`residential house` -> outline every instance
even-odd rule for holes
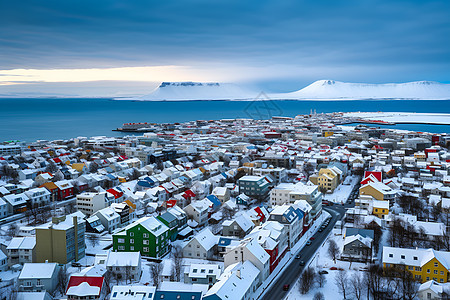
[[[261,246],[254,238],[246,238],[248,239],[241,240],[240,244],[236,247],[232,249],[224,255],[224,267],[226,268],[231,265],[240,262],[250,261],[259,271],[259,277],[257,283],[257,287],[261,285],[270,275],[270,256]]]
[[[396,192],[393,190],[388,186],[380,182],[369,182],[368,184],[361,186],[359,190],[359,194],[360,196],[365,195],[369,195],[373,197],[374,199],[379,200],[394,200],[396,196]]]
[[[219,265],[215,264],[191,264],[185,268],[184,273],[184,283],[189,284],[205,284],[211,286],[216,283],[222,271]]]
[[[36,262],[36,254],[35,250],[36,244],[36,238],[31,236],[29,237],[16,237],[11,240],[7,248],[8,264],[10,266],[14,265],[19,264],[31,263]]]
[[[138,282],[140,279],[142,271],[141,262],[141,256],[140,252],[115,252],[109,251],[106,261],[106,267],[109,272],[115,276],[122,279],[126,281],[128,280]]]
[[[184,246],[183,251],[183,257],[188,258],[206,259],[210,259],[214,256],[217,246],[218,238],[213,234],[209,228],[205,228],[199,232]]]
[[[263,176],[251,176],[247,175],[242,177],[238,180],[239,192],[251,197],[256,198],[263,200],[268,196],[270,182]]]
[[[49,204],[51,200],[50,195],[51,195],[49,191],[45,188],[41,187],[43,188],[34,188],[29,190],[25,192],[29,199],[29,206],[31,207],[40,206],[44,206]]]
[[[212,192],[212,194],[216,196],[221,202],[221,203],[225,203],[226,201],[230,200],[230,190],[226,187],[216,187]]]
[[[71,275],[66,290],[66,295],[68,300],[83,300],[87,299],[98,300],[103,298],[102,291],[104,284],[104,277],[100,276],[87,276]]]
[[[139,299],[152,300],[161,300],[156,298],[155,299],[156,291],[156,287],[152,286],[136,285],[132,286],[128,285],[124,286],[116,285],[112,287],[110,299],[113,300],[135,300]]]
[[[121,228],[120,216],[114,209],[110,207],[106,207],[106,208],[101,209],[94,214],[94,216],[98,217],[102,226],[110,233],[114,232],[116,229]]]
[[[82,212],[87,216],[91,216],[100,210],[106,207],[110,206],[113,201],[114,197],[108,197],[107,192],[85,192],[76,196],[76,201],[78,210]]]
[[[450,281],[450,267],[448,264],[450,257],[450,252],[443,251],[439,251],[432,249],[422,249],[418,248],[412,249],[389,247],[384,246],[382,258],[383,267],[386,268],[404,266],[415,278],[423,283],[432,280],[441,283],[445,283]]]
[[[57,287],[58,283],[58,275],[60,267],[55,263],[47,262],[49,263],[25,263],[19,275],[18,279],[19,291],[33,292],[46,291],[51,294],[54,292]]]
[[[74,188],[70,181],[66,180],[62,180],[54,183],[57,187],[58,189],[58,200],[63,200],[72,197],[74,194]]]
[[[353,235],[347,235],[344,240],[343,248],[341,256],[341,259],[356,260],[364,262],[370,261],[372,257],[372,249],[373,239],[368,236],[363,236],[359,234]]]
[[[227,220],[222,223],[223,228],[222,233],[225,236],[234,236],[242,238],[246,235],[254,228],[254,224],[250,218],[247,214],[242,214],[238,216],[231,220]]]
[[[158,258],[162,257],[167,254],[170,249],[169,240],[169,228],[155,217],[144,217],[127,226],[117,233],[113,234],[113,247],[114,251],[124,252],[125,251],[140,251],[142,256],[148,256]]]
[[[270,214],[269,221],[276,221],[283,225],[286,229],[288,236],[288,242],[289,248],[292,248],[299,240],[303,233],[303,220],[304,214],[299,210],[290,205],[284,205],[275,207]]]
[[[195,221],[199,227],[205,226],[208,221],[208,213],[210,206],[210,201],[206,199],[202,199],[204,200],[194,201],[189,204],[189,205],[184,208],[184,210],[189,218]]]
[[[260,271],[251,261],[243,261],[245,262],[240,262],[227,266],[217,282],[209,289],[202,299],[205,300],[221,300],[238,299],[247,300],[256,299],[256,291],[259,285]]]
[[[24,192],[19,194],[9,194],[4,196],[3,199],[6,203],[8,206],[8,215],[10,215],[25,212],[27,209],[27,204],[29,199]]]

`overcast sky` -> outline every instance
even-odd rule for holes
[[[377,83],[423,80],[450,82],[450,1],[352,0],[279,1],[249,0],[165,0],[161,1],[143,0],[35,0],[0,1],[0,93],[5,86],[14,83],[24,83],[7,88],[11,90],[32,82],[34,87],[53,86],[54,82],[127,81],[221,81],[253,84],[270,91],[293,91],[319,79]]]

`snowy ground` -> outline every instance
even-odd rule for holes
[[[337,187],[332,194],[324,194],[323,199],[325,200],[332,201],[330,202],[341,204],[346,202],[351,192],[358,181],[358,176],[347,176],[347,177],[344,182]]]
[[[371,120],[380,120],[389,122],[400,123],[420,123],[427,124],[431,123],[449,125],[450,123],[450,114],[436,113],[417,113],[395,112],[353,112],[349,113],[344,113],[344,117],[353,117],[366,119]]]
[[[342,250],[343,242],[343,238],[338,229],[333,229],[332,232],[327,239],[322,245],[317,253],[307,265],[314,268],[316,271],[325,270],[329,273],[325,274],[326,282],[324,286],[321,289],[316,282],[315,286],[310,291],[310,292],[304,295],[299,292],[299,280],[293,285],[284,300],[308,299],[312,299],[315,293],[319,291],[323,293],[326,299],[341,299],[342,297],[339,293],[338,288],[335,283],[335,278],[339,271],[335,270],[330,270],[331,267],[341,268],[346,270],[348,278],[351,278],[359,271],[361,276],[365,273],[360,270],[366,266],[364,263],[358,263],[354,262],[350,264],[350,262],[336,260],[336,265],[328,254],[328,240],[333,238]],[[346,296],[351,299],[352,298],[347,295]]]

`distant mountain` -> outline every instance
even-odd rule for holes
[[[322,100],[347,100],[370,99],[416,99],[427,100],[450,99],[450,84],[444,84],[436,82],[426,81],[421,81],[405,83],[372,84],[356,83],[349,83],[330,80],[319,80],[300,90],[288,93],[273,94],[269,96],[273,99],[288,99],[297,100],[301,99]]]
[[[189,82],[162,82],[156,89],[149,94],[133,98],[133,100],[150,101],[167,100],[165,101],[198,100],[246,100],[255,98],[258,93],[253,91],[242,88],[234,84],[226,83],[211,83]]]

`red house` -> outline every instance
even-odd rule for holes
[[[67,180],[62,180],[54,183],[56,185],[58,189],[57,193],[58,197],[59,200],[63,200],[68,198],[74,196],[74,188],[72,184]]]
[[[69,282],[67,286],[66,294],[68,300],[91,299],[100,299],[100,297],[104,281],[104,277],[98,276],[71,276]]]

